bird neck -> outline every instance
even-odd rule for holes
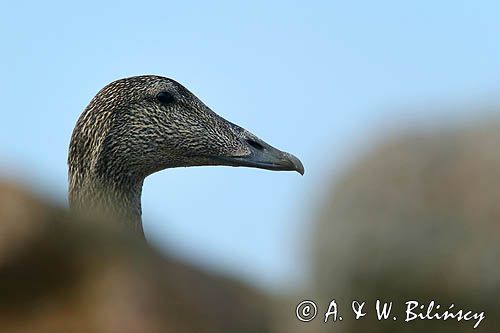
[[[72,172],[70,167],[69,182],[69,203],[70,209],[85,215],[103,217],[108,221],[113,221],[144,237],[141,215],[141,197],[143,182],[143,178],[135,178],[129,175],[115,175],[111,176],[81,172]]]

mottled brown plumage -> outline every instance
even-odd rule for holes
[[[300,161],[293,155],[277,150],[244,129],[218,116],[183,86],[173,80],[158,76],[139,76],[119,80],[107,85],[95,96],[79,118],[71,138],[68,160],[69,170],[69,208],[80,211],[111,214],[142,234],[140,199],[143,181],[149,175],[165,168],[211,165],[246,166],[274,170],[295,170],[302,174],[304,170]]]

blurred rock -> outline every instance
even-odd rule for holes
[[[473,127],[415,133],[386,141],[354,165],[332,186],[331,195],[326,197],[315,231],[313,242],[314,281],[312,295],[318,296],[323,314],[330,299],[336,299],[344,318],[343,322],[313,325],[324,330],[342,332],[471,332],[475,321],[458,321],[416,320],[404,324],[406,300],[417,300],[427,305],[432,299],[441,305],[441,313],[454,303],[456,309],[485,311],[486,318],[479,326],[478,332],[498,332],[500,308],[500,264],[500,123]],[[375,317],[375,299],[394,302],[394,312],[398,321],[378,322]],[[353,299],[366,301],[367,316],[359,321],[354,321],[350,305]]]
[[[163,257],[137,237],[106,227],[106,222],[93,223],[71,215],[64,210],[52,206],[15,185],[0,182],[0,332],[38,333],[79,332],[127,333],[131,332],[270,332],[271,321],[268,315],[269,299],[258,292],[234,280],[214,275]]]

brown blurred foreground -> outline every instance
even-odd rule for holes
[[[230,279],[213,275],[163,257],[141,240],[113,229],[72,216],[64,210],[52,206],[13,184],[0,183],[0,332],[38,333],[97,332],[109,333],[152,332],[269,332],[271,323],[268,314],[268,299],[256,291]]]
[[[364,157],[342,176],[332,188],[331,195],[324,200],[324,204],[315,233],[313,258],[315,273],[315,279],[310,295],[316,295],[321,310],[315,323],[324,331],[349,332],[473,332],[474,321],[440,320],[416,320],[405,323],[405,301],[414,300],[426,305],[433,300],[441,305],[441,313],[454,303],[454,311],[461,309],[485,312],[486,317],[475,332],[499,332],[500,321],[500,123],[489,124],[429,132],[417,132],[386,141]],[[378,321],[375,317],[375,299],[394,302],[394,313],[399,320]],[[344,317],[344,322],[321,324],[328,302],[335,298]],[[366,317],[357,321],[352,318],[351,301],[355,299],[366,302]],[[312,325],[302,324],[298,330],[311,329]]]

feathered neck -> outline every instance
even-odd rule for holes
[[[115,220],[127,226],[131,230],[144,236],[141,218],[141,199],[142,187],[145,176],[132,173],[125,169],[123,161],[119,158],[112,158],[107,149],[107,141],[114,141],[110,131],[115,121],[116,121],[112,109],[102,108],[95,97],[81,115],[73,132],[69,148],[68,161],[68,199],[70,209],[88,215],[103,216],[109,220]]]
[[[143,180],[128,176],[112,177],[86,172],[70,166],[69,181],[69,208],[81,214],[95,216],[104,217],[109,220],[116,221],[132,231],[139,234],[144,238],[141,215],[141,199]]]

